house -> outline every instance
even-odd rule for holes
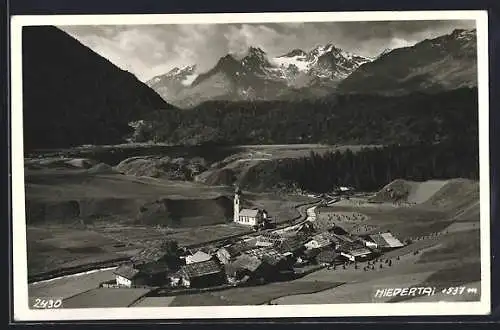
[[[339,254],[332,250],[321,250],[316,257],[316,261],[320,264],[329,264],[327,265],[333,264],[337,259],[338,261]]]
[[[139,266],[136,266],[139,271],[139,274],[143,283],[146,285],[155,286],[159,286],[164,285],[167,279],[168,275],[171,271],[170,267],[164,262],[150,262],[152,263],[143,264]]]
[[[219,260],[222,264],[227,264],[235,260],[235,258],[242,254],[244,252],[253,248],[254,247],[245,242],[240,242],[232,245],[224,246],[217,250],[216,255]]]
[[[262,247],[264,248],[253,249],[245,252],[244,254],[247,255],[258,258],[259,259],[266,264],[277,269],[283,268],[287,268],[288,264],[287,261],[288,261],[287,257],[286,257],[274,248]]]
[[[220,264],[213,260],[206,261],[200,262],[184,265],[179,272],[180,280],[183,286],[187,287],[200,288],[220,285],[226,282],[226,276],[223,269]]]
[[[134,266],[151,263],[152,262],[165,262],[169,263],[173,267],[179,265],[180,260],[179,260],[178,256],[174,255],[168,255],[161,245],[153,245],[144,249],[137,254],[132,257],[131,261],[134,265]]]
[[[295,255],[305,250],[305,247],[301,238],[296,236],[291,236],[293,237],[288,237],[284,239],[278,244],[277,248],[278,252],[283,253],[289,252]]]
[[[404,246],[404,244],[395,237],[389,232],[384,232],[386,233],[381,233],[377,234],[369,235],[370,240],[377,245],[377,248],[382,249],[391,249],[398,248]]]
[[[236,259],[233,263],[226,265],[226,272],[229,282],[233,282],[247,276],[249,280],[263,281],[277,279],[282,271],[290,270],[293,262],[288,262],[290,259],[280,255],[278,258],[274,253],[262,254],[261,258],[253,255],[249,255],[245,253]]]
[[[140,270],[136,269],[129,265],[122,265],[116,269],[113,273],[115,276],[117,285],[125,287],[131,287],[139,284],[139,285],[144,283],[143,280],[144,280],[140,275]]]
[[[319,253],[323,251],[322,249],[318,248],[313,248],[309,249],[306,249],[301,257],[304,260],[312,260],[316,258]]]
[[[190,264],[202,262],[212,259],[212,257],[211,255],[200,250],[198,251],[192,255],[189,255],[185,257],[185,260],[186,264]]]
[[[372,251],[364,247],[351,247],[353,248],[341,249],[340,254],[342,256],[353,262],[358,261],[366,260],[372,256]]]
[[[251,226],[258,226],[268,221],[269,219],[268,213],[264,210],[256,209],[250,209],[240,208],[240,202],[241,190],[237,188],[234,195],[233,206],[234,213],[233,214],[233,222],[241,224]]]
[[[311,237],[310,239],[305,245],[306,249],[317,249],[329,246],[335,243],[336,241],[333,235],[328,232],[324,232]]]

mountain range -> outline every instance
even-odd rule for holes
[[[165,74],[156,76],[146,83],[165,100],[181,108],[189,108],[211,100],[243,101],[262,100],[296,100],[312,98],[320,98],[332,94],[371,93],[389,95],[399,95],[412,92],[436,92],[464,87],[472,87],[477,85],[476,41],[476,30],[455,29],[452,33],[432,39],[426,39],[410,47],[387,49],[375,58],[369,58],[347,52],[330,43],[315,47],[307,52],[301,49],[294,49],[287,53],[277,57],[269,57],[263,49],[251,46],[242,58],[229,53],[223,57],[207,72],[198,73],[196,64],[181,68],[174,68]]]
[[[250,47],[245,55],[240,58],[232,54],[228,54],[220,59],[213,68],[206,72],[196,75],[196,64],[182,68],[175,68],[163,75],[156,76],[146,83],[166,100],[180,107],[187,107],[194,106],[209,100],[224,100],[239,101],[289,99],[294,97],[323,96],[329,94],[334,87],[361,65],[370,61],[371,59],[346,52],[330,44],[321,46],[318,46],[308,52],[299,49],[295,49],[283,55],[273,58],[269,58],[263,49],[255,47]]]
[[[196,65],[175,69],[144,84],[131,73],[121,69],[58,28],[49,26],[23,27],[23,83],[24,149],[57,148],[88,144],[114,144],[129,141],[157,141],[175,144],[224,143],[230,144],[273,143],[392,143],[404,141],[411,143],[425,139],[440,141],[457,133],[477,137],[477,107],[477,81],[476,38],[474,30],[456,30],[447,35],[418,43],[410,47],[387,50],[374,59],[353,55],[330,44],[317,47],[307,52],[297,49],[272,59],[260,48],[250,47],[244,56],[239,57],[229,54],[222,57],[210,70],[199,74]],[[193,109],[181,110],[175,105],[184,107]]]

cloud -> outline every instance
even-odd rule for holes
[[[332,43],[345,50],[365,56],[376,56],[385,49],[409,46],[426,38],[430,38],[449,33],[456,28],[474,28],[474,21],[391,21],[389,22],[339,22],[303,23],[230,24],[172,25],[67,26],[59,27],[99,54],[105,57],[118,66],[135,74],[139,79],[146,81],[156,75],[163,74],[175,67],[197,64],[199,72],[209,70],[221,57],[228,53],[241,55],[251,46],[261,47],[270,56],[278,56],[297,48],[307,51],[318,45]]]

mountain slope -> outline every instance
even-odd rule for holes
[[[320,97],[327,95],[339,82],[350,74],[362,64],[371,60],[369,59],[348,53],[330,44],[322,46],[317,46],[307,53],[299,49],[295,49],[286,54],[270,59],[262,49],[255,47],[250,47],[244,57],[239,59],[230,54],[222,57],[212,69],[196,76],[191,85],[185,84],[181,85],[178,81],[184,81],[185,71],[196,66],[190,66],[183,69],[175,69],[167,74],[158,76],[146,83],[154,89],[165,99],[181,107],[191,107],[210,100],[227,100],[231,101],[254,100],[287,100],[299,98]],[[179,72],[175,76],[171,72]]]
[[[477,86],[477,71],[476,34],[475,30],[462,30],[458,29],[449,34],[433,39],[420,42],[411,47],[400,48],[384,53],[372,62],[364,64],[339,84],[339,91],[347,93],[378,93],[388,95],[398,95],[416,91],[437,92],[464,87],[472,87]]]
[[[107,144],[123,142],[125,136],[134,130],[128,125],[132,121],[139,120],[154,110],[172,108],[160,96],[130,73],[120,69],[64,32],[53,26],[23,27],[23,70],[24,136],[25,148],[51,148],[87,144]]]
[[[275,144],[297,144],[312,143],[356,145],[373,144],[412,144],[422,142],[434,143],[466,137],[471,138],[477,137],[477,89],[464,88],[436,94],[416,93],[394,97],[375,95],[339,95],[321,99],[294,101],[270,101],[248,102],[214,101],[206,102],[192,109],[173,112],[163,112],[148,119],[155,140],[176,145],[192,145],[216,143],[230,145]]]

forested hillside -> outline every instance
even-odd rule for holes
[[[206,143],[235,144],[283,144],[306,143],[349,144],[409,144],[423,142],[433,143],[463,136],[477,136],[477,89],[466,88],[432,95],[420,93],[396,97],[387,97],[371,95],[346,95],[332,96],[324,99],[295,102],[276,101],[264,102],[207,102],[191,110],[175,111],[159,111],[151,115],[136,135],[138,143],[150,140],[181,145],[192,145]]]
[[[305,190],[319,192],[327,192],[339,185],[353,186],[362,191],[372,191],[380,189],[387,183],[399,178],[418,181],[433,179],[466,178],[478,180],[479,176],[479,164],[478,143],[476,139],[464,139],[438,144],[422,144],[407,146],[399,146],[395,145],[382,148],[368,149],[355,153],[348,151],[343,153],[337,152],[320,155],[312,153],[309,157],[283,160],[278,166],[277,171],[283,182],[295,183],[299,187]]]

